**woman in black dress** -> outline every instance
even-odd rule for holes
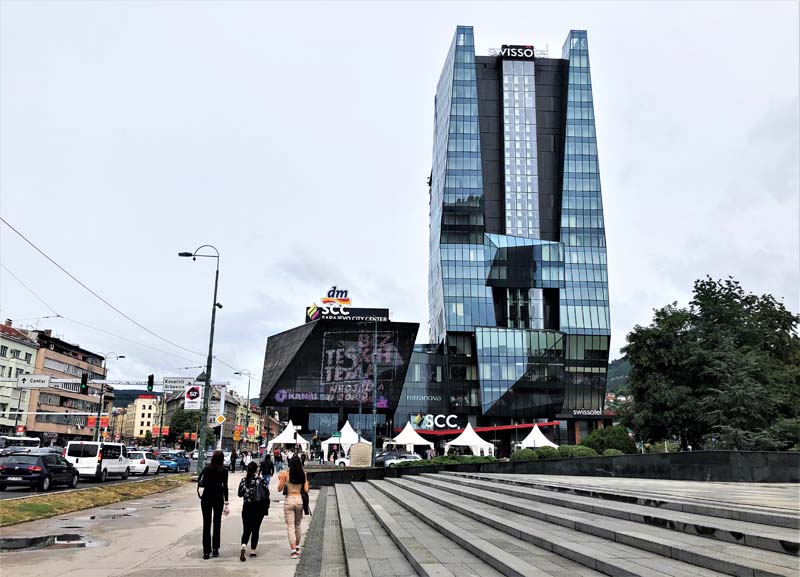
[[[269,491],[268,486],[264,478],[258,474],[258,464],[252,460],[247,467],[247,475],[239,482],[238,495],[243,498],[242,517],[243,531],[241,539],[240,561],[246,561],[246,547],[249,540],[251,542],[250,557],[256,557],[256,550],[259,539],[259,532],[264,516],[268,514],[269,502]]]
[[[198,490],[202,486],[201,505],[203,524],[202,540],[203,544],[203,559],[209,559],[210,555],[219,556],[221,524],[222,513],[229,514],[228,472],[224,465],[224,453],[220,450],[216,450],[213,455],[209,464],[203,470],[198,480]],[[212,515],[213,517],[213,540],[212,537]]]

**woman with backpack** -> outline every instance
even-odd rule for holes
[[[262,476],[257,475],[258,465],[255,461],[251,461],[247,467],[246,476],[239,482],[238,495],[243,498],[242,517],[243,531],[241,539],[240,561],[246,561],[246,550],[248,539],[250,542],[250,557],[255,559],[259,536],[259,532],[264,516],[268,514],[269,504],[269,488]]]
[[[297,559],[300,553],[301,526],[304,510],[309,512],[307,503],[309,487],[306,475],[300,458],[295,455],[289,461],[288,471],[281,471],[278,475],[278,491],[284,491],[285,497],[284,510],[292,559]]]
[[[210,462],[203,470],[198,479],[198,495],[201,500],[201,507],[203,519],[202,541],[203,547],[203,559],[208,560],[210,555],[219,556],[221,526],[221,514],[229,515],[228,472],[224,465],[224,453],[220,450],[215,450]],[[213,516],[213,541],[212,538],[212,514]],[[200,495],[200,488],[204,489]]]

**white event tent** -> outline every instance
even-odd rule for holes
[[[407,422],[404,428],[389,444],[403,446],[409,452],[413,452],[415,446],[428,446],[432,448],[434,447],[434,443],[423,438],[412,426],[411,422]]]
[[[309,446],[311,444],[297,432],[295,427],[290,420],[285,429],[276,437],[270,441],[267,447],[267,452],[271,451],[274,445],[286,445],[290,446],[301,445],[305,451]]]
[[[332,437],[322,442],[323,455],[325,462],[328,459],[329,445],[340,445],[345,453],[346,453],[352,445],[359,443],[359,436],[347,420],[346,422],[340,431],[340,437]],[[361,442],[370,445],[372,444],[362,436],[361,438]]]
[[[484,440],[477,434],[469,423],[460,435],[455,439],[445,444],[445,455],[447,455],[451,447],[458,446],[462,446],[469,447],[474,455],[481,456],[485,455],[490,456],[494,456],[494,445]]]
[[[547,439],[538,427],[538,425],[535,425],[530,432],[521,443],[522,448],[532,448],[549,447],[558,448],[558,445]]]

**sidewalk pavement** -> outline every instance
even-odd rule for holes
[[[63,577],[147,577],[168,572],[170,577],[189,577],[248,576],[293,577],[299,560],[291,559],[283,513],[283,495],[276,492],[277,480],[274,476],[270,485],[271,508],[261,527],[257,559],[239,560],[242,500],[236,494],[243,473],[231,473],[229,481],[231,515],[223,518],[220,557],[202,560],[202,517],[194,483],[166,493],[1,529],[0,533],[5,537],[74,533],[82,534],[87,542],[86,548],[47,549],[0,554],[1,573],[18,577],[40,577],[44,575]],[[319,491],[312,490],[310,497],[313,513]],[[304,543],[310,519],[306,516],[302,522]]]

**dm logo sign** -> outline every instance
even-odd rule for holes
[[[343,289],[339,289],[334,285],[328,292],[326,296],[320,299],[322,304],[318,307],[315,302],[309,307],[306,308],[306,322],[310,322],[321,318],[338,317],[345,317],[350,315],[348,308],[351,304],[351,300],[349,297],[348,290]]]

